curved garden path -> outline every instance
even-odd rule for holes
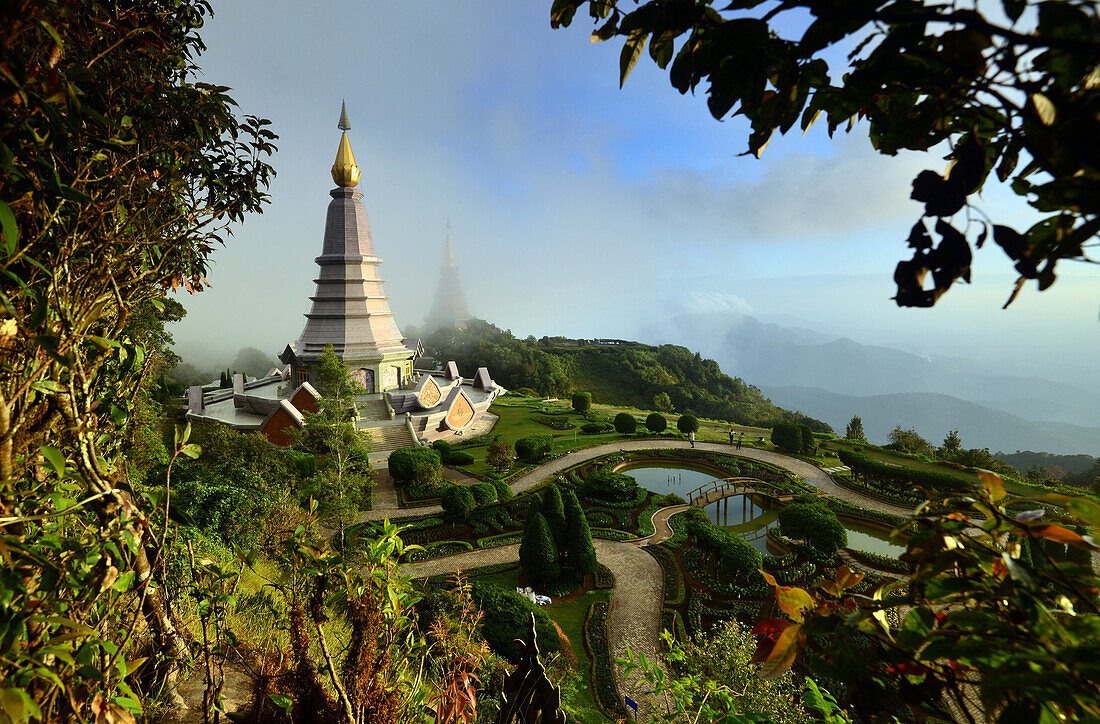
[[[664,595],[663,591],[664,577],[659,562],[642,548],[648,543],[665,540],[672,535],[668,518],[690,506],[680,505],[658,510],[653,517],[655,534],[632,541],[594,540],[598,561],[610,569],[615,578],[608,623],[609,646],[613,658],[626,658],[628,648],[636,654],[644,654],[648,660],[656,662]],[[750,448],[736,449],[728,444],[696,442],[695,448],[765,462],[792,472],[828,495],[871,509],[896,515],[910,515],[912,510],[874,500],[836,484],[830,476],[812,464],[778,453]],[[551,477],[579,463],[619,451],[691,448],[689,441],[660,439],[629,441],[598,446],[566,454],[532,470],[510,484],[514,494],[527,491]],[[475,550],[402,566],[400,571],[412,577],[423,578],[448,572],[518,561],[519,543]],[[396,497],[383,494],[376,501],[375,508],[361,515],[361,520],[429,515],[443,513],[439,505],[396,508]],[[637,670],[627,679],[621,666],[613,666],[616,688],[620,696],[629,696],[639,704],[639,721],[647,721],[651,702],[643,693],[647,689]]]

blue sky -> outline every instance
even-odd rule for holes
[[[645,55],[621,91],[618,87],[618,43],[589,44],[590,24],[582,17],[568,30],[550,30],[548,2],[258,2],[220,2],[202,35],[210,49],[199,59],[207,81],[230,86],[243,111],[270,118],[280,139],[270,208],[238,226],[227,247],[216,254],[211,290],[185,302],[190,316],[174,330],[179,349],[189,358],[229,356],[246,343],[274,353],[300,333],[312,286],[339,131],[335,128],[341,99],[346,99],[366,203],[391,303],[400,325],[419,324],[428,310],[442,257],[445,224],[450,219],[462,281],[474,313],[520,334],[629,337],[651,322],[694,308],[734,308],[872,342],[978,358],[1014,372],[1076,366],[1098,354],[1096,272],[1066,263],[1059,285],[1041,296],[1029,291],[1007,313],[999,310],[1014,278],[1000,251],[989,248],[975,256],[975,284],[956,288],[933,310],[897,310],[892,301],[892,273],[920,207],[908,199],[910,179],[922,168],[943,169],[938,154],[877,157],[860,131],[830,140],[822,128],[773,140],[761,161],[744,156],[746,130],[741,120],[715,122],[701,97],[681,96]],[[1031,216],[1004,190],[988,189],[985,207],[996,219],[1029,226]]]

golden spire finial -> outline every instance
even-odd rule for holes
[[[343,132],[335,161],[331,170],[332,178],[337,185],[343,187],[353,187],[358,184],[360,177],[360,170],[355,160],[347,134],[347,130],[351,128],[346,109],[346,104],[342,102],[341,114],[338,126]]]

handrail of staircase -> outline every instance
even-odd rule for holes
[[[405,418],[405,426],[409,433],[414,445],[418,447],[428,445],[425,441],[420,440],[415,431],[413,426],[411,413],[406,412],[404,416]],[[391,412],[392,414],[392,407]]]

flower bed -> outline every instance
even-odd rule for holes
[[[596,602],[590,608],[584,624],[584,632],[585,644],[591,663],[590,679],[595,701],[611,719],[618,719],[626,716],[625,708],[619,700],[615,687],[611,661],[612,657],[609,644],[607,620],[609,609],[608,602]]]
[[[518,568],[518,564],[514,562],[508,562],[504,563],[494,564],[477,568],[464,570],[463,575],[468,578],[472,578],[476,576],[489,575]],[[450,582],[453,578],[455,572],[451,571],[445,573],[437,574],[429,577],[425,580],[428,585],[433,587]]]
[[[602,564],[598,564],[594,576],[594,582],[596,589],[607,590],[613,589],[614,585],[614,575],[608,567]]]

